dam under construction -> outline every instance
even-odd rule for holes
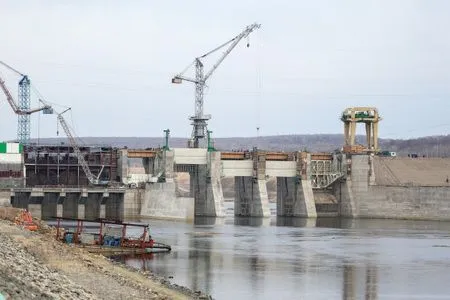
[[[58,166],[54,169],[50,159],[45,160],[45,166],[24,165],[27,175],[23,180],[24,184],[13,187],[2,190],[2,198],[14,206],[28,209],[34,216],[43,218],[62,217],[94,219],[101,218],[122,220],[133,217],[143,217],[188,220],[197,217],[224,217],[224,201],[234,201],[234,214],[240,217],[270,217],[269,202],[276,202],[276,216],[313,218],[318,217],[386,218],[448,220],[450,186],[447,181],[450,159],[435,158],[382,157],[370,154],[320,153],[294,152],[288,153],[263,151],[256,149],[246,152],[222,152],[203,149],[176,148],[155,150],[117,149],[107,151],[109,158],[111,151],[117,152],[117,161],[110,169],[118,172],[109,171],[105,174],[114,174],[122,182],[116,182],[115,186],[95,187],[82,184],[86,179],[78,168],[69,164],[60,164],[60,184],[52,184],[52,174],[58,174]],[[132,174],[129,161],[139,157],[142,161],[145,174]],[[34,184],[36,180],[42,180],[43,185]],[[140,181],[131,182],[138,175]]]
[[[398,157],[394,155],[383,155],[378,149],[378,123],[381,118],[375,108],[347,108],[342,114],[345,136],[343,149],[330,153],[290,152],[266,151],[256,148],[244,151],[217,151],[208,136],[208,148],[170,148],[168,130],[166,132],[165,146],[158,148],[136,149],[105,147],[84,147],[76,149],[66,145],[8,146],[19,153],[4,153],[5,157],[14,157],[15,161],[4,166],[5,171],[0,181],[4,188],[1,194],[3,201],[18,207],[28,209],[34,216],[46,219],[54,217],[121,220],[141,217],[186,220],[191,220],[197,217],[225,217],[224,202],[234,201],[234,215],[238,217],[270,217],[269,203],[276,203],[276,215],[282,217],[302,217],[306,218],[327,217],[421,219],[436,220],[450,220],[449,209],[450,186],[448,180],[450,159],[440,158]],[[354,143],[357,123],[365,123],[367,145]],[[92,174],[96,174],[97,181],[93,185]],[[140,171],[136,172],[136,161],[140,166]],[[81,163],[88,165],[89,174]]]

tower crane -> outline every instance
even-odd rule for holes
[[[18,93],[18,109],[24,111],[30,110],[30,84],[30,80],[28,76],[19,71],[2,61],[0,61],[0,65],[1,64],[15,73],[22,77],[19,82]],[[17,140],[23,144],[28,144],[30,139],[30,134],[31,130],[30,125],[30,115],[25,113],[23,114],[18,114],[18,121],[17,136]]]
[[[0,65],[1,64],[19,75],[23,77],[19,82],[19,105],[16,104],[10,92],[6,86],[5,82],[0,76],[0,85],[6,97],[9,104],[13,110],[18,116],[18,123],[17,138],[20,143],[24,144],[28,144],[30,139],[30,115],[33,113],[38,112],[42,110],[45,114],[52,114],[53,112],[51,106],[44,104],[45,106],[34,109],[30,109],[30,81],[28,77],[4,62],[0,61]]]
[[[99,176],[94,176],[89,167],[81,152],[79,147],[66,122],[63,116],[64,113],[72,108],[69,108],[58,114],[57,113],[57,118],[66,135],[68,139],[70,144],[74,150],[77,157],[78,161],[82,168],[89,182],[93,185],[107,185],[109,181],[101,181],[99,178],[103,170],[104,166],[103,165],[98,175]]]
[[[190,142],[189,143],[189,147],[194,148],[198,148],[202,146],[200,141],[204,141],[207,132],[207,121],[211,119],[211,115],[203,115],[204,91],[207,81],[213,73],[223,61],[243,38],[248,37],[250,33],[256,29],[260,28],[260,24],[255,23],[248,26],[239,34],[233,38],[208,52],[194,59],[194,61],[182,72],[176,75],[172,79],[172,83],[179,84],[184,80],[195,84],[195,115],[190,117],[192,121],[193,129]],[[204,72],[202,59],[215,52],[225,47],[228,46],[227,48],[218,60],[206,74]],[[195,78],[186,77],[184,73],[195,63]]]

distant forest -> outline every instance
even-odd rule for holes
[[[330,152],[342,148],[344,142],[344,138],[342,134],[314,134],[310,135],[282,135],[274,136],[222,138],[214,138],[214,146],[219,150],[229,150],[252,149],[254,146],[264,150],[279,151],[299,151],[304,150],[312,152]],[[379,141],[381,150],[397,152],[398,155],[405,156],[411,153],[429,157],[450,157],[450,135],[443,136],[431,136],[405,140],[401,139],[380,139]],[[92,145],[135,148],[145,149],[146,148],[156,148],[164,145],[164,137],[83,137],[79,139],[79,145]],[[55,138],[43,138],[38,140],[34,139],[32,143],[44,145],[68,143],[67,139]],[[169,147],[186,147],[188,138],[178,138],[174,137],[169,140]],[[357,136],[357,143],[365,144],[365,136]]]

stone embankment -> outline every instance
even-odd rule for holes
[[[103,256],[89,253],[85,250],[56,241],[54,229],[49,227],[44,224],[40,224],[39,232],[31,232],[16,225],[10,221],[14,216],[14,212],[4,208],[0,208],[0,298],[13,299],[210,299],[210,296],[203,295],[182,287],[170,284],[167,280],[155,276],[147,272],[139,272],[113,262]]]

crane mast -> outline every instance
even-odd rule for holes
[[[14,113],[18,115],[18,121],[17,138],[20,143],[24,144],[28,144],[30,140],[30,134],[31,130],[30,125],[30,114],[43,110],[45,114],[49,114],[53,113],[51,106],[44,104],[44,106],[39,108],[34,109],[30,109],[30,81],[27,75],[22,74],[22,73],[5,63],[0,60],[0,64],[11,70],[21,76],[23,77],[19,82],[19,105],[17,105],[12,96],[6,85],[4,80],[0,76],[0,86],[4,93],[6,97],[9,104],[14,112]]]
[[[218,67],[236,46],[240,41],[256,29],[260,28],[260,24],[255,23],[248,26],[239,34],[233,38],[212,50],[196,58],[193,63],[195,66],[195,79],[184,76],[185,72],[192,64],[183,72],[174,76],[172,79],[172,83],[180,84],[184,80],[195,84],[195,114],[189,118],[192,121],[193,129],[190,142],[189,147],[195,148],[204,147],[204,143],[207,131],[207,121],[211,119],[211,115],[205,115],[203,112],[204,96],[204,89],[206,85],[206,82]],[[205,75],[203,62],[200,60],[221,49],[226,46],[228,47],[209,71]]]
[[[25,75],[9,65],[2,61],[0,61],[0,65],[1,64],[12,71],[16,73],[22,77],[19,82],[18,89],[18,108],[21,110],[30,110],[31,95],[30,90],[30,85],[31,85],[29,77]],[[18,119],[17,138],[20,143],[24,144],[28,144],[30,140],[31,127],[29,114],[19,114]]]
[[[77,157],[78,161],[82,168],[88,180],[91,184],[96,185],[102,184],[99,179],[99,177],[101,173],[96,177],[94,176],[89,168],[89,167],[81,152],[79,147],[66,122],[62,114],[69,110],[70,108],[57,115],[57,118],[63,129],[68,139],[70,144],[74,150]]]

